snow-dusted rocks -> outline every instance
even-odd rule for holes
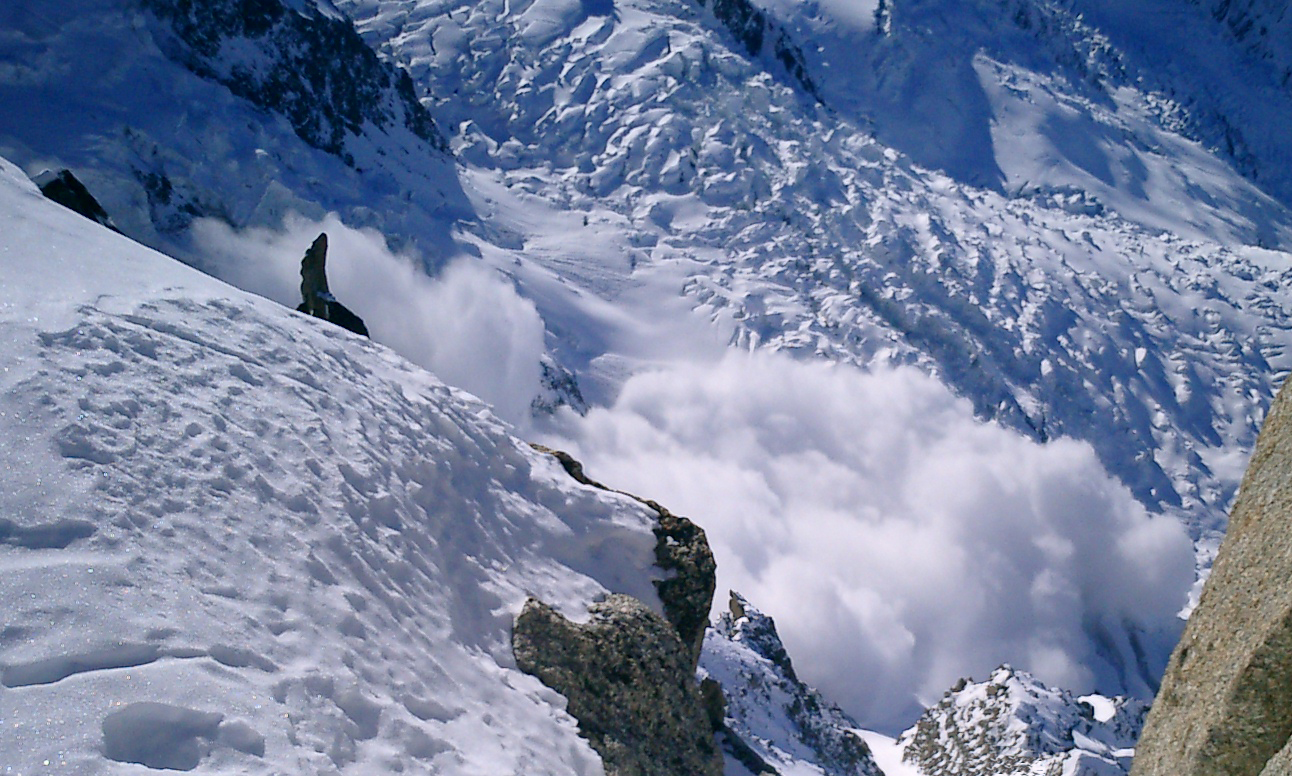
[[[772,620],[735,592],[730,593],[729,607],[706,635],[701,661],[703,673],[722,686],[727,705],[723,736],[729,758],[757,775],[759,768],[769,766],[779,772],[808,773],[829,776],[882,776],[857,728],[857,722],[798,679]]]
[[[1132,699],[1089,696],[1078,698],[1063,690],[1047,687],[1025,672],[1004,665],[983,682],[961,681],[898,740],[904,748],[904,760],[927,774],[942,776],[1028,776],[1041,773],[1068,776],[1123,776],[1129,769],[1135,743],[1148,710],[1147,703]]]
[[[516,668],[510,645],[511,622],[532,594],[577,617],[608,592],[629,594],[662,612],[654,587],[655,513],[634,500],[578,485],[553,460],[512,438],[484,406],[371,342],[227,287],[48,202],[11,165],[0,165],[0,452],[0,753],[15,772],[137,773],[139,765],[227,774],[430,772],[461,774],[599,774],[603,770],[558,696]]]
[[[715,584],[715,564],[704,531],[687,518],[674,515],[655,502],[630,496],[655,512],[656,564],[667,576],[655,581],[664,614],[656,613],[641,601],[625,595],[612,596],[591,606],[592,622],[585,624],[572,622],[540,600],[530,598],[517,619],[511,640],[519,667],[563,694],[569,701],[568,711],[579,720],[581,732],[601,755],[609,774],[672,776],[676,774],[717,774],[722,772],[722,755],[714,741],[713,731],[695,674]],[[586,476],[582,464],[567,453],[535,445],[536,450],[552,455],[576,482],[601,490],[616,492]]]
[[[352,166],[357,160],[347,147],[367,132],[407,132],[437,151],[448,148],[428,111],[419,102],[409,74],[381,60],[344,17],[325,14],[313,5],[270,0],[251,2],[225,2],[221,0],[142,0],[142,5],[168,24],[172,35],[170,55],[201,76],[217,80],[236,95],[287,118],[297,134],[310,145],[341,156]]]

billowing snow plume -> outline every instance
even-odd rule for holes
[[[1190,541],[1176,520],[1150,517],[1127,489],[1104,472],[1089,445],[1063,439],[1041,446],[999,426],[975,421],[970,405],[915,369],[860,371],[760,353],[730,356],[716,365],[676,367],[631,378],[613,408],[598,409],[568,426],[584,461],[594,461],[598,478],[633,491],[668,494],[670,506],[705,525],[719,564],[719,586],[741,590],[773,612],[804,680],[819,687],[867,724],[895,730],[912,721],[919,701],[932,702],[960,676],[985,673],[1005,659],[1060,687],[1152,694],[1135,664],[1124,623],[1148,638],[1167,638],[1166,646],[1142,643],[1155,663],[1168,652],[1193,574]],[[1132,665],[1121,677],[1113,666],[1120,661]]]
[[[327,268],[331,289],[339,299],[366,321],[374,338],[453,385],[467,389],[491,404],[497,414],[517,426],[526,426],[531,399],[539,392],[540,361],[544,351],[544,326],[532,302],[524,299],[495,271],[461,260],[448,265],[435,279],[427,277],[418,258],[392,252],[378,231],[348,227],[334,214],[318,222],[293,216],[282,231],[255,229],[239,232],[216,220],[198,222],[193,231],[196,252],[207,259],[216,275],[238,286],[292,307],[300,302],[300,260],[304,250],[319,232],[328,232],[330,243]]]

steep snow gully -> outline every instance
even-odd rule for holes
[[[656,608],[650,509],[579,485],[512,434],[573,452],[608,483],[660,499],[704,525],[718,562],[718,589],[745,593],[752,619],[713,630],[701,669],[730,676],[729,696],[770,680],[783,698],[811,698],[741,635],[764,630],[763,606],[802,680],[836,703],[807,727],[843,742],[860,726],[886,769],[990,768],[991,757],[938,743],[981,718],[1010,719],[1013,765],[1122,772],[1134,733],[1100,728],[1103,707],[1132,710],[1151,697],[1197,580],[1206,574],[1266,407],[1292,363],[1292,171],[1289,15],[1271,3],[1153,0],[409,0],[9,0],[0,11],[0,150],[3,166],[1,477],[0,748],[26,773],[55,763],[90,773],[146,767],[278,772],[598,773],[603,767],[556,694],[514,668],[510,621],[532,595],[578,622],[607,593],[632,593]],[[730,773],[760,761],[785,773],[838,773],[841,766],[806,743],[797,716],[735,702],[724,722],[729,741]],[[300,252],[321,230],[330,233],[332,287],[371,326],[374,344],[294,315]],[[124,237],[40,201],[27,180],[69,168]],[[198,275],[129,242],[127,236],[204,271]]]

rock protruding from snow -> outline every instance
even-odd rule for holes
[[[326,274],[327,237],[325,233],[319,235],[307,250],[301,262],[301,285],[302,301],[297,310],[312,316],[326,320],[361,336],[369,336],[368,330],[362,319],[338,301],[330,292]]]
[[[905,750],[903,759],[926,773],[941,776],[1027,776],[1031,774],[1063,774],[1067,776],[1122,776],[1129,771],[1133,748],[1149,706],[1136,699],[1089,696],[1079,699],[1067,691],[1048,687],[1025,672],[1002,665],[983,683],[962,680],[899,739]]]
[[[1144,735],[1135,769],[1136,776],[1186,776],[1212,774],[1288,773],[1269,764],[1272,758],[1287,763],[1289,752],[1276,757],[1292,738],[1292,539],[1287,526],[1292,515],[1292,489],[1288,486],[1292,465],[1292,392],[1285,387],[1278,395],[1263,426],[1229,522],[1229,528],[1200,599],[1171,658]]]
[[[627,496],[653,510],[657,517],[654,527],[656,565],[669,576],[654,581],[664,613],[663,618],[639,600],[625,595],[614,596],[592,607],[593,623],[575,624],[537,599],[528,600],[513,629],[513,648],[518,666],[568,698],[570,713],[579,720],[581,732],[602,756],[609,774],[721,774],[723,760],[714,740],[712,693],[703,693],[695,675],[715,584],[716,565],[703,530],[687,518],[676,516],[655,502],[612,489],[586,476],[581,463],[565,452],[535,445],[536,450],[552,455],[573,479],[592,488]]]
[[[809,770],[831,776],[881,776],[868,747],[856,731],[859,726],[847,714],[798,679],[771,617],[762,613],[736,592],[731,593],[728,612],[707,632],[701,664],[708,676],[722,685],[727,701],[724,742],[729,756],[754,773]]]
[[[81,181],[69,169],[63,169],[57,172],[48,171],[36,177],[35,181],[44,195],[49,199],[97,223],[115,231],[119,231],[107,212]]]
[[[722,758],[714,740],[686,648],[670,623],[638,600],[626,595],[613,595],[591,607],[593,620],[586,624],[573,623],[552,608],[534,599],[527,602],[513,630],[513,649],[518,666],[568,698],[568,710],[580,723],[580,731],[601,755],[608,775],[657,776],[717,776],[723,772]]]
[[[675,515],[655,501],[610,488],[588,477],[581,463],[565,452],[534,445],[537,450],[554,456],[570,476],[580,483],[629,497],[652,509],[658,517],[654,528],[656,565],[670,576],[654,581],[668,621],[675,629],[687,652],[692,673],[698,667],[709,612],[716,584],[716,564],[703,529],[687,518]]]
[[[701,6],[710,5],[715,16],[736,38],[751,56],[771,55],[786,70],[787,74],[812,97],[820,99],[815,85],[808,71],[802,51],[794,42],[787,31],[768,17],[766,13],[747,0],[698,0]]]

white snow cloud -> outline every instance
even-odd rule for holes
[[[1089,633],[1092,623],[1125,633],[1124,623],[1164,635],[1169,650],[1194,572],[1190,540],[1174,519],[1150,517],[1130,493],[1103,470],[1089,445],[1063,439],[1042,446],[997,425],[978,422],[968,404],[916,369],[861,370],[797,362],[782,355],[732,354],[719,363],[675,367],[630,378],[613,408],[595,409],[584,419],[564,417],[563,438],[599,480],[659,500],[705,527],[719,562],[719,607],[728,588],[738,589],[775,618],[801,675],[869,724],[894,731],[911,722],[920,702],[933,702],[961,675],[983,675],[1005,660],[1033,671],[1046,681],[1074,690],[1115,689],[1115,672],[1102,661]]]
[[[211,263],[202,268],[237,286],[294,308],[300,301],[300,261],[307,247],[321,231],[329,236],[327,268],[330,289],[341,302],[365,320],[372,338],[436,374],[445,382],[470,391],[494,406],[496,414],[521,428],[528,426],[530,402],[539,391],[540,359],[544,351],[544,325],[533,303],[519,296],[509,282],[497,272],[465,258],[451,263],[435,278],[428,277],[415,256],[394,254],[376,230],[348,228],[333,214],[320,221],[289,217],[283,230],[253,229],[239,232],[216,220],[197,221],[192,231],[196,253]]]

